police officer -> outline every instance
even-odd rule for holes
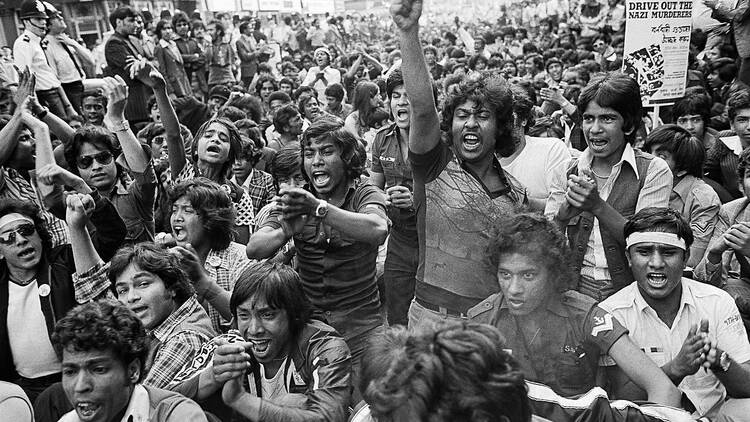
[[[14,42],[13,53],[16,66],[20,69],[29,68],[32,74],[36,75],[36,94],[39,101],[42,105],[47,107],[49,111],[66,120],[77,115],[62,86],[60,81],[48,62],[45,52],[47,45],[45,38],[48,28],[48,19],[47,10],[43,2],[38,0],[25,0],[20,6],[20,17],[25,28],[20,37]]]
[[[48,17],[48,33],[45,38],[47,45],[45,52],[50,66],[56,74],[67,96],[77,113],[81,113],[81,104],[84,88],[83,81],[86,77],[84,66],[94,67],[94,63],[90,52],[84,47],[66,34],[67,25],[61,12],[51,4],[45,1],[46,12]]]

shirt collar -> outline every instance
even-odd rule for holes
[[[251,184],[253,176],[254,176],[254,167],[250,172],[249,174],[242,185],[241,184],[242,188],[249,188]],[[229,180],[232,182],[236,184],[238,184],[236,177],[237,176],[231,176],[233,177]]]
[[[686,305],[695,308],[695,300],[692,294],[689,284],[684,282],[684,277],[681,281],[682,285],[682,291],[678,313],[679,314]],[[643,312],[645,309],[650,308],[652,309],[643,297],[640,290],[637,285],[637,280],[634,286],[635,292],[633,302],[636,308],[639,313]]]
[[[151,331],[151,334],[161,342],[165,342],[174,329],[176,327],[195,311],[196,307],[200,306],[195,296],[190,296],[178,309],[174,311],[157,327]]]
[[[129,404],[121,421],[125,422],[134,421],[132,422],[148,421],[149,420],[150,401],[148,393],[145,387],[140,384],[135,384],[129,403]]]
[[[635,155],[635,151],[630,143],[626,142],[624,150],[620,159],[613,167],[621,166],[624,161],[629,164],[635,173],[636,179],[640,179],[636,163]],[[581,154],[579,159],[579,163],[582,168],[589,169],[594,158],[590,151],[590,148],[587,147]]]
[[[164,48],[171,48],[172,45],[173,44],[168,41],[164,39],[160,39],[159,42],[160,46]]]
[[[695,176],[687,174],[680,179],[678,183],[672,189],[684,202],[688,196],[693,185],[696,179]]]

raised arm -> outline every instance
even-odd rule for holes
[[[423,2],[419,0],[393,0],[391,7],[391,14],[396,25],[399,29],[399,34],[402,57],[402,69],[405,87],[410,99],[411,109],[411,124],[409,144],[410,151],[417,154],[423,154],[433,149],[440,141],[440,132],[438,116],[431,83],[431,77],[423,55],[422,49],[419,39],[419,26],[418,21],[421,15]]]
[[[173,177],[177,177],[184,167],[187,161],[183,140],[181,135],[178,117],[167,94],[166,83],[163,76],[157,70],[149,66],[140,73],[140,80],[145,84],[153,89],[159,111],[166,133],[166,141],[168,149],[168,155],[171,173]]]
[[[128,97],[128,88],[124,80],[119,75],[114,78],[109,77],[105,78],[105,92],[108,98],[107,114],[103,120],[108,129],[117,137],[128,165],[134,173],[143,173],[147,168],[149,158],[141,146],[125,118],[124,112]]]
[[[67,210],[66,211],[66,221],[70,229],[70,237],[73,255],[77,274],[82,274],[103,263],[103,262],[94,246],[86,226],[90,216],[95,208],[95,201],[90,195],[78,194],[69,194],[66,199]]]

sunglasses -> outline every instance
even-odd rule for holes
[[[112,154],[108,151],[103,151],[93,155],[83,156],[79,157],[77,161],[77,166],[81,169],[86,169],[92,166],[94,159],[100,164],[105,165],[111,163],[113,158]]]
[[[165,141],[165,137],[163,136],[157,136],[153,138],[152,142],[158,144],[163,144]]]
[[[17,234],[19,234],[24,237],[27,238],[35,233],[36,230],[34,224],[29,223],[18,226],[15,230],[0,234],[0,244],[7,245],[11,245],[15,243]]]

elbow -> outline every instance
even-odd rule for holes
[[[382,245],[385,241],[389,233],[388,224],[384,221],[381,223],[379,223],[374,227],[372,239],[371,241],[373,245]]]

